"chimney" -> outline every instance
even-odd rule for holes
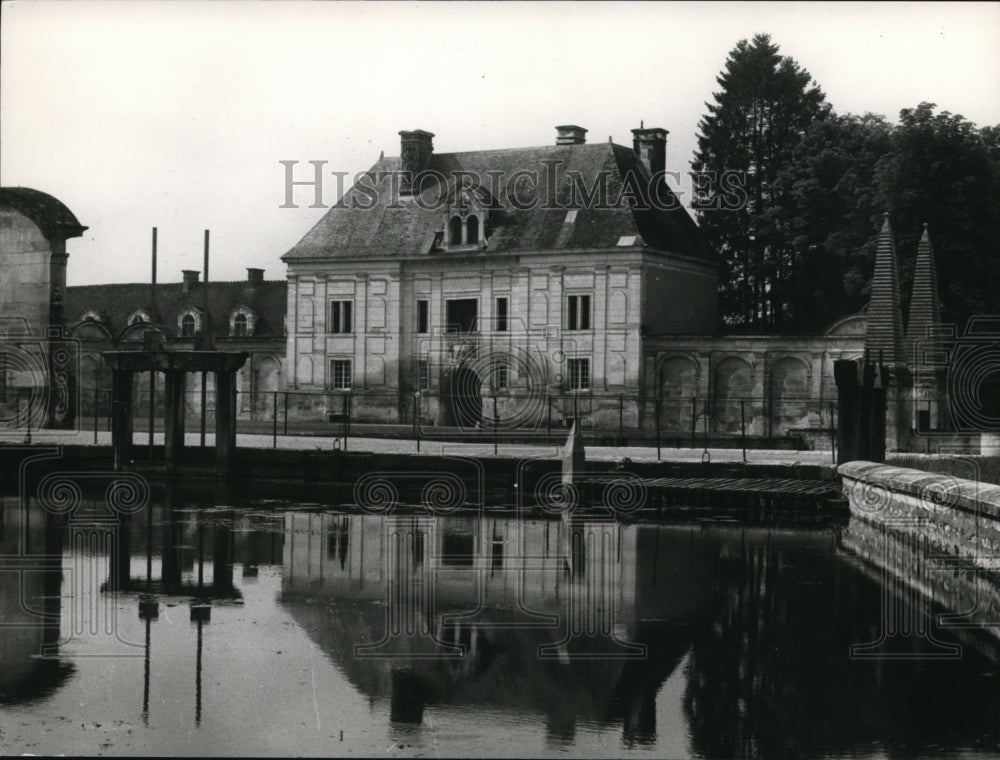
[[[585,134],[588,130],[579,126],[573,125],[556,126],[557,134],[556,145],[566,145],[585,144],[586,140]]]
[[[400,131],[401,143],[401,170],[403,175],[401,179],[401,194],[406,195],[412,195],[414,185],[419,174],[428,168],[433,150],[432,140],[435,134],[419,129],[410,131]]]
[[[259,268],[247,268],[247,281],[250,285],[255,286],[262,284],[263,280],[264,270]]]
[[[199,275],[201,273],[197,270],[182,270],[183,282],[182,292],[187,293],[191,292],[199,280]]]
[[[644,128],[641,122],[640,128],[631,130],[633,134],[633,147],[634,151],[651,176],[666,169],[666,143],[668,131],[662,128]]]

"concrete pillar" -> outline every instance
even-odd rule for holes
[[[121,471],[131,458],[133,430],[133,422],[132,418],[133,404],[132,392],[133,388],[133,371],[116,369],[112,372],[112,443],[114,454],[114,468]]]
[[[216,471],[218,476],[228,476],[232,457],[236,447],[236,407],[235,372],[227,371],[216,372],[216,426],[215,435]]]
[[[179,463],[184,444],[185,392],[185,384],[186,376],[184,372],[175,370],[165,372],[165,409],[164,413],[165,423],[165,465],[168,472],[172,472]]]

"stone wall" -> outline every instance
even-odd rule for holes
[[[867,462],[848,462],[837,467],[844,493],[849,502],[852,519],[858,519],[900,536],[917,538],[926,545],[928,551],[941,556],[944,564],[952,563],[1000,577],[1000,487],[974,480]]]

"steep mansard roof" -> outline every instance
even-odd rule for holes
[[[219,338],[229,335],[230,317],[234,310],[242,306],[252,309],[256,315],[253,337],[268,337],[283,336],[287,297],[287,280],[252,283],[245,281],[221,281],[208,283],[208,308],[213,334]],[[77,286],[67,287],[64,303],[64,313],[67,326],[74,327],[88,310],[102,317],[101,324],[115,336],[120,335],[128,325],[127,320],[132,313],[140,309],[148,313],[152,312],[149,284],[130,283]],[[196,283],[187,294],[183,292],[183,283],[165,283],[156,285],[156,309],[160,318],[153,321],[163,325],[170,334],[176,333],[178,315],[190,306],[201,311],[204,307],[204,283]]]
[[[32,220],[49,240],[53,238],[64,239],[80,236],[88,228],[79,223],[76,217],[61,201],[46,193],[26,187],[0,187],[0,204],[12,207]]]
[[[618,198],[630,172],[644,193],[650,180],[647,171],[632,149],[610,143],[600,143],[441,154],[432,154],[427,171],[437,171],[450,181],[445,189],[431,174],[422,185],[421,200],[428,209],[420,208],[413,198],[393,203],[389,176],[370,183],[376,190],[378,202],[371,208],[352,208],[352,200],[371,201],[356,185],[346,193],[342,203],[332,207],[314,227],[281,258],[286,261],[322,257],[422,256],[431,252],[436,234],[444,231],[448,205],[436,203],[442,194],[454,190],[454,171],[476,172],[485,191],[493,190],[488,172],[502,173],[501,191],[516,172],[529,171],[540,179],[535,197],[519,190],[517,198],[531,208],[517,209],[504,197],[491,199],[502,207],[489,212],[487,253],[616,248],[623,238],[636,237],[635,244],[715,262],[715,256],[674,194],[663,184],[659,193],[662,208],[631,209],[626,200],[614,208],[579,207],[574,223],[567,224],[567,211],[573,207],[569,172],[579,172],[584,187],[591,188],[603,171],[607,173],[609,206]],[[401,171],[400,157],[381,158],[369,171],[374,174]],[[545,162],[558,162],[554,192],[555,204],[543,202],[554,195],[550,186],[550,169]],[[476,255],[475,251],[465,251],[458,255]],[[456,255],[442,250],[442,256]]]

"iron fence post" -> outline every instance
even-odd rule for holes
[[[661,431],[660,424],[661,402],[658,397],[655,401],[655,420],[656,436],[657,460],[660,461],[661,457]]]
[[[276,449],[277,435],[277,409],[278,403],[277,399],[278,395],[277,391],[273,391],[273,402],[272,417],[273,427],[272,440],[273,448]]]
[[[283,435],[286,436],[288,435],[288,391],[284,391],[283,424]]]
[[[623,396],[621,393],[619,396],[619,414],[618,437],[618,442],[619,446],[623,446]]]
[[[156,379],[155,370],[150,370],[150,377],[149,399],[148,422],[149,426],[148,439],[148,457],[151,462],[153,457],[155,417],[155,395]]]
[[[742,452],[743,462],[747,462],[746,445],[745,411],[745,399],[740,399],[741,421],[741,432]]]
[[[493,416],[494,447],[494,456],[497,456],[498,452],[498,422],[497,399],[496,395],[492,396]]]
[[[415,392],[414,397],[414,404],[415,412],[413,420],[414,420],[414,434],[416,439],[417,453],[420,453],[421,442],[420,433],[420,426],[418,422],[418,416],[416,413],[416,405],[418,396]]]
[[[837,433],[834,420],[834,405],[832,401],[829,404],[830,427],[831,435],[831,458],[833,463],[837,464],[837,443],[836,441]]]
[[[201,373],[201,398],[200,433],[200,446],[205,448],[206,442],[206,422],[207,374],[203,370]]]
[[[692,445],[696,444],[696,430],[697,408],[697,395],[692,398],[692,410],[691,431]]]
[[[93,420],[94,428],[94,445],[98,443],[98,423],[99,400],[100,388],[95,386]]]
[[[547,399],[547,442],[551,444],[552,432],[552,396],[548,394]]]

